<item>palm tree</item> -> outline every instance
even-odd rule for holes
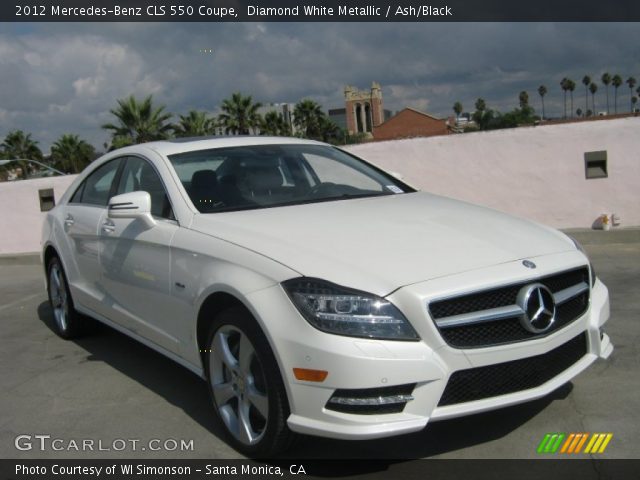
[[[486,126],[486,111],[487,107],[486,102],[483,98],[478,98],[475,103],[475,111],[473,115],[473,120],[481,130]]]
[[[590,76],[586,75],[582,78],[582,82],[585,87],[585,113],[588,109],[588,88],[591,82],[591,80]]]
[[[200,136],[215,135],[216,123],[215,118],[209,116],[206,112],[202,111],[191,110],[187,115],[179,115],[179,123],[173,128],[177,137],[193,137]]]
[[[522,90],[519,94],[519,104],[521,109],[524,110],[529,107],[529,97],[527,92]]]
[[[319,104],[312,100],[308,99],[304,99],[296,104],[293,111],[294,123],[306,138],[315,138],[319,136],[320,132],[320,120],[324,115]]]
[[[262,106],[259,102],[254,103],[250,95],[244,96],[239,92],[234,92],[230,98],[224,100],[221,107],[222,112],[219,116],[219,122],[227,134],[244,135],[250,134],[252,130],[260,128],[261,118],[257,110]]]
[[[173,126],[168,121],[172,115],[164,111],[165,106],[154,107],[151,94],[139,102],[132,94],[127,98],[118,100],[118,107],[109,111],[118,119],[116,124],[110,123],[102,125],[102,128],[113,131],[111,149],[123,146],[168,138]]]
[[[561,80],[560,85],[563,91],[564,97],[564,101],[563,108],[564,106],[563,118],[566,118],[566,93],[568,89],[568,78],[565,77]]]
[[[290,136],[292,133],[290,127],[283,117],[283,114],[275,111],[270,111],[265,114],[260,127],[260,134],[263,135]]]
[[[32,139],[30,133],[26,134],[21,130],[15,130],[8,133],[0,147],[5,155],[9,159],[27,159],[42,160],[43,156],[38,146],[37,147],[38,142]]]
[[[323,114],[319,117],[318,121],[318,125],[319,135],[323,142],[328,142],[339,137],[341,133],[340,129],[333,121]]]
[[[460,101],[456,101],[453,106],[453,110],[456,116],[456,126],[459,122],[459,117],[463,110],[463,106],[461,102]]]
[[[78,173],[84,169],[95,157],[95,151],[94,147],[78,137],[78,135],[68,134],[64,134],[51,146],[51,155],[52,159],[55,163],[56,167],[71,173]]]
[[[633,103],[631,99],[633,98],[633,89],[636,83],[636,79],[632,76],[630,76],[626,81],[626,82],[630,89],[631,112],[633,112]]]
[[[612,77],[612,78],[611,82],[614,87],[614,113],[618,114],[617,113],[617,92],[618,88],[622,85],[623,81],[621,76],[617,74]]]
[[[35,160],[42,160],[43,156],[41,151],[37,145],[39,143],[32,139],[30,133],[26,134],[20,129],[9,132],[0,146],[3,156],[7,159],[26,160],[30,159]],[[23,178],[27,179],[29,175],[27,162],[20,162]]]
[[[538,92],[541,98],[542,106],[542,118],[544,121],[545,116],[544,97],[547,93],[547,87],[544,85],[540,85],[538,88]]]
[[[595,93],[597,92],[598,88],[597,84],[593,82],[589,85],[589,90],[592,95],[592,110],[595,116],[596,113],[595,100]]]
[[[576,87],[576,83],[572,80],[571,79],[567,79],[567,89],[569,90],[570,94],[570,108],[571,116],[573,119],[573,93]]]
[[[606,112],[607,110],[607,116],[609,113],[609,102],[608,91],[608,87],[611,82],[611,76],[608,72],[604,72],[601,78],[601,79],[606,88],[606,103],[607,107]]]

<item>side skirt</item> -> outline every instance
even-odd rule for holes
[[[187,361],[174,353],[169,351],[149,340],[115,323],[107,318],[92,311],[80,305],[75,305],[76,310],[77,310],[83,314],[95,319],[141,343],[146,346],[165,356],[187,369],[191,371],[203,379],[206,379],[202,368]]]

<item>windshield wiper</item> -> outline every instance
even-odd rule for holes
[[[319,202],[339,200],[348,199],[353,199],[370,197],[383,196],[394,195],[394,193],[388,192],[377,192],[373,193],[372,192],[368,193],[363,193],[355,194],[345,193],[317,199],[309,200],[312,202]]]

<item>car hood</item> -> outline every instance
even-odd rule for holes
[[[405,285],[507,262],[576,249],[570,239],[558,231],[490,209],[422,192],[232,212],[196,215],[191,225],[192,229],[233,243],[266,256],[308,277],[314,277],[384,296]]]

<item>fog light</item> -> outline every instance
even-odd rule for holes
[[[332,397],[328,402],[345,405],[363,406],[380,405],[385,405],[405,403],[415,398],[411,395],[394,395],[385,397],[380,396],[376,397],[361,398],[353,397]]]
[[[415,398],[411,395],[416,384],[407,384],[398,386],[364,389],[342,389],[336,390],[330,398],[325,406],[326,409],[345,413],[362,414],[380,414],[397,413],[402,412],[407,403]]]

